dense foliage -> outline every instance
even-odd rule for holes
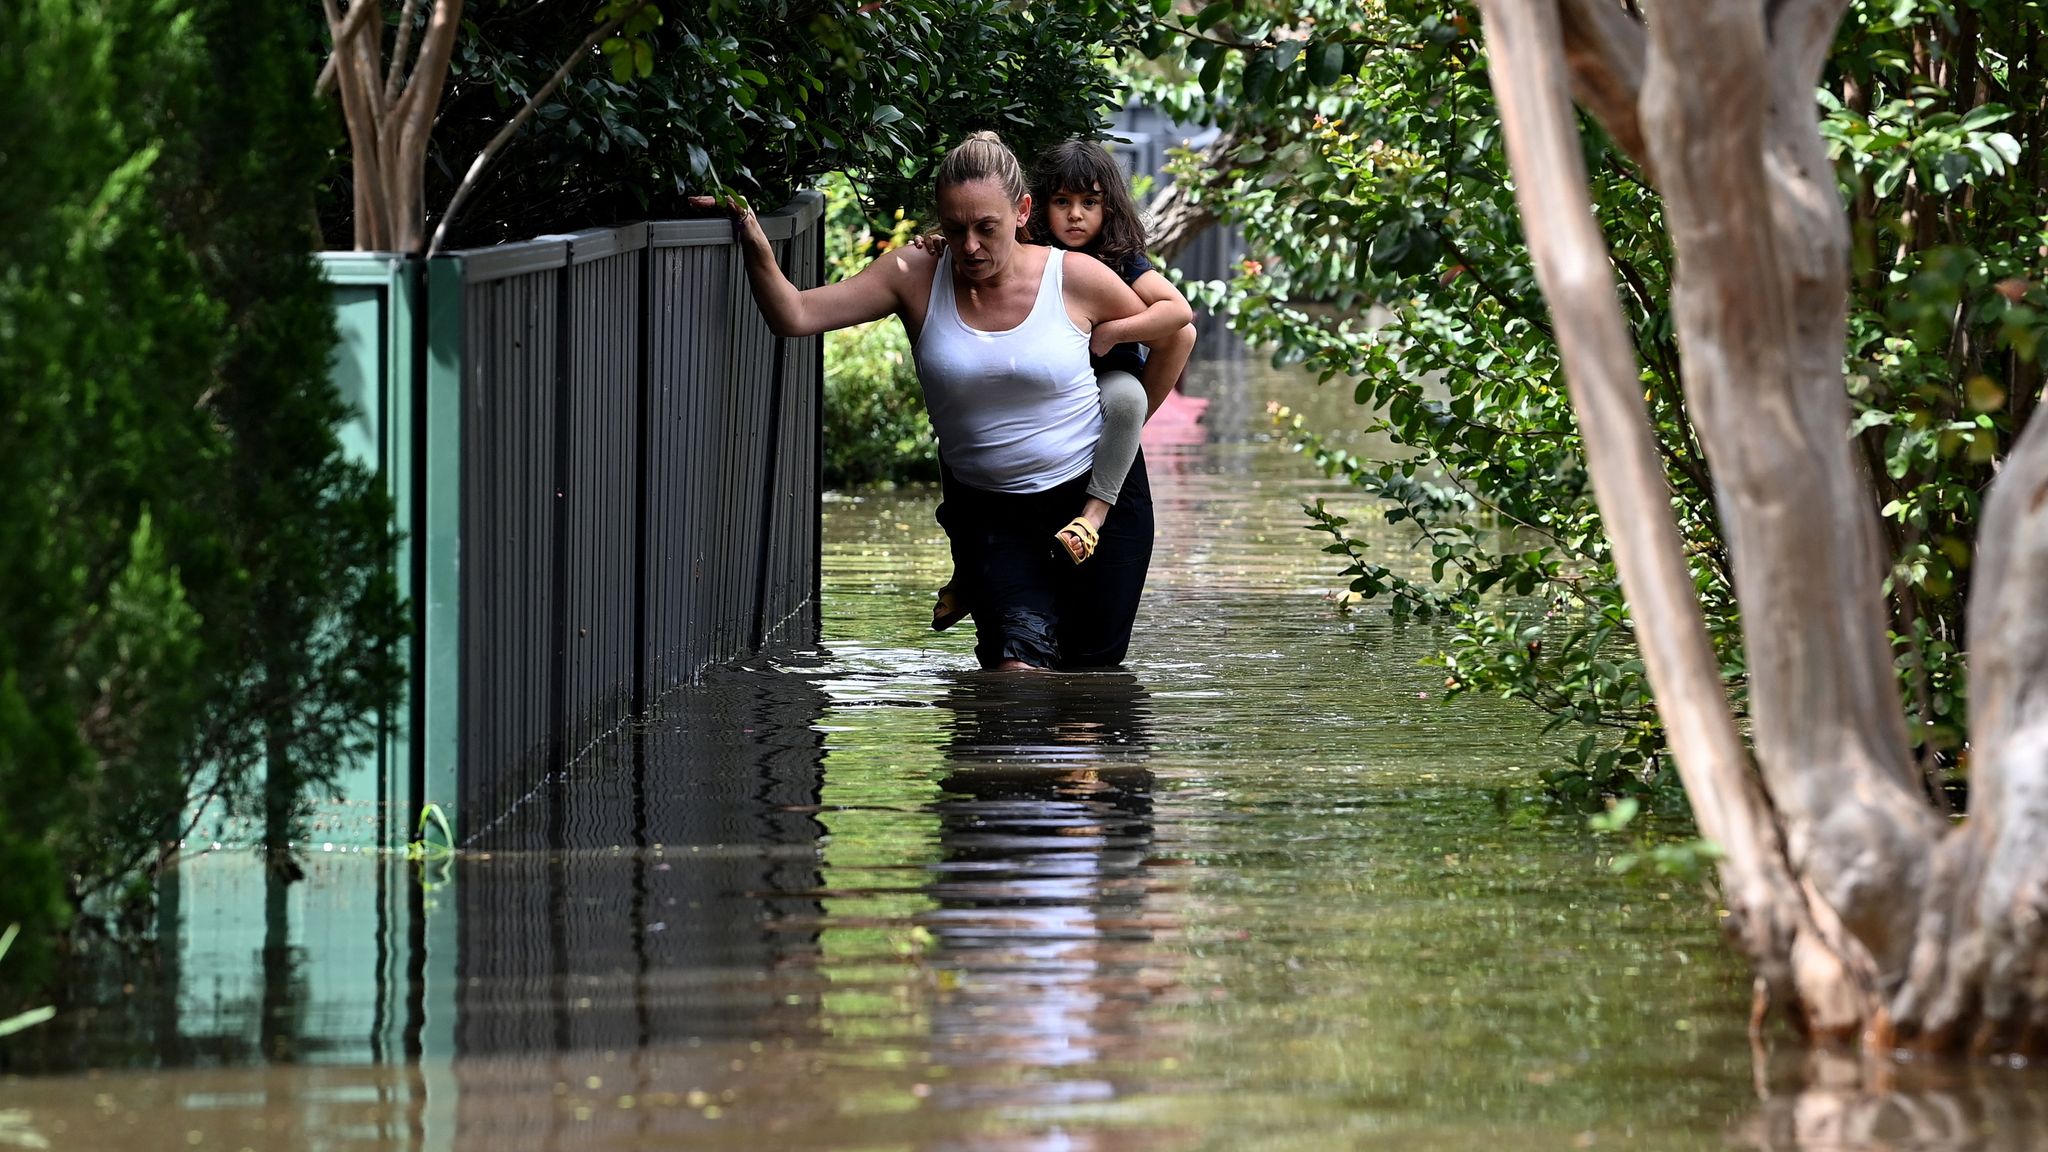
[[[198,0],[28,1],[0,7],[0,140],[9,183],[0,214],[0,568],[0,875],[0,924],[20,921],[25,932],[0,980],[27,985],[46,972],[53,943],[80,912],[119,917],[146,902],[148,874],[192,807],[212,797],[236,811],[269,816],[267,838],[280,850],[304,806],[371,734],[367,720],[392,691],[399,615],[383,560],[390,543],[388,510],[373,477],[340,456],[335,431],[346,413],[325,376],[334,333],[327,291],[310,256],[309,208],[331,141],[312,97],[311,29],[292,8]]]
[[[892,318],[825,334],[824,483],[832,489],[879,482],[938,481],[937,442],[924,406],[909,343],[901,324]],[[916,234],[917,222],[901,209],[894,210],[887,233],[875,229],[849,181],[836,174],[820,182],[827,201],[826,234],[827,277],[834,282],[854,274],[883,252],[908,242]]]
[[[1655,776],[1663,742],[1580,454],[1555,348],[1521,241],[1473,9],[1464,4],[1399,0],[1363,6],[1326,0],[1224,0],[1163,19],[1140,83],[1150,100],[1225,129],[1219,149],[1180,172],[1196,196],[1274,260],[1194,294],[1234,314],[1238,330],[1331,379],[1353,381],[1366,421],[1414,454],[1393,464],[1355,459],[1297,426],[1299,442],[1321,465],[1387,502],[1385,518],[1412,527],[1418,556],[1376,554],[1328,507],[1308,510],[1359,594],[1390,597],[1394,611],[1448,621],[1447,687],[1523,698],[1589,729],[1573,768],[1551,774],[1560,790],[1582,797],[1638,789]],[[2039,0],[1859,0],[1845,24],[1821,99],[1859,247],[1848,353],[1858,439],[1875,481],[1895,561],[1888,584],[1901,685],[1925,766],[1949,766],[1963,741],[1962,610],[1979,495],[2040,389],[2044,196],[2038,167],[2047,127]],[[1710,472],[1688,422],[1668,304],[1671,271],[1656,197],[1633,166],[1587,122],[1593,193],[1623,292],[1680,524],[1731,694],[1743,694],[1742,652]],[[1361,320],[1368,304],[1385,308],[1383,324]]]
[[[574,73],[503,153],[457,222],[457,245],[483,244],[545,232],[688,214],[682,198],[724,185],[772,206],[824,173],[842,171],[868,187],[874,206],[915,208],[928,196],[929,174],[945,150],[972,129],[995,128],[1027,154],[1057,139],[1093,131],[1121,93],[1108,62],[1136,39],[1138,19],[1109,0],[1063,0],[1025,5],[1002,0],[715,0],[706,4],[664,4],[662,24],[645,33],[644,76],[590,64]],[[427,205],[436,214],[471,158],[530,93],[537,92],[589,31],[589,8],[511,4],[474,5],[458,47],[428,169]],[[327,234],[343,237],[347,195],[329,194]]]

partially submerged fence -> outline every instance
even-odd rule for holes
[[[327,254],[341,332],[334,379],[361,414],[349,446],[384,474],[404,540],[393,563],[415,611],[406,715],[392,718],[380,755],[343,785],[350,800],[381,800],[381,843],[404,838],[403,820],[431,801],[468,837],[664,693],[816,616],[822,342],[774,338],[753,305],[730,223],[714,219],[641,224],[449,254],[424,263],[376,254]],[[818,284],[823,264],[822,197],[810,192],[762,220],[784,269],[800,287]]]

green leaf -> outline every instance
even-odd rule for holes
[[[2012,110],[2004,106],[1996,104],[1985,104],[1971,110],[1963,116],[1958,125],[1961,130],[1968,132],[1979,131],[2010,118],[2013,114]]]
[[[1247,61],[1242,76],[1242,89],[1245,99],[1254,104],[1264,104],[1271,94],[1278,74],[1278,67],[1274,50],[1260,49],[1251,54]]]
[[[1336,84],[1344,75],[1344,44],[1337,42],[1326,42],[1312,47],[1308,53],[1308,75],[1311,82],[1321,88]]]

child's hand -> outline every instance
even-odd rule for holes
[[[1117,338],[1114,322],[1098,322],[1092,330],[1089,343],[1091,355],[1098,357],[1106,356],[1111,350],[1123,341]]]
[[[915,236],[909,242],[911,246],[921,251],[930,253],[936,257],[944,254],[947,248],[947,242],[941,234],[934,232],[930,232]]]

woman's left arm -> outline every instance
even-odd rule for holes
[[[1139,343],[1151,345],[1167,339],[1189,325],[1193,318],[1192,308],[1169,280],[1155,270],[1148,270],[1130,285],[1145,307],[1140,314],[1099,324],[1091,336],[1091,351],[1101,356],[1120,343]]]

